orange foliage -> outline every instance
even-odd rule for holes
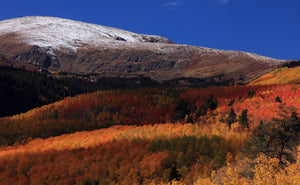
[[[255,95],[251,98],[244,98],[237,100],[233,103],[232,107],[239,116],[243,110],[248,109],[248,118],[250,123],[251,129],[257,125],[260,120],[266,121],[270,121],[274,118],[278,116],[278,112],[277,111],[280,104],[279,102],[275,102],[277,95],[287,107],[295,107],[300,115],[300,85],[275,85],[273,86],[261,86],[264,88],[255,90]],[[230,108],[228,105],[229,99],[220,101],[220,103],[215,111],[215,115],[216,114],[224,115],[230,113]]]
[[[240,168],[238,165],[233,165],[232,163],[228,163],[227,166],[220,170],[212,173],[211,177],[206,178],[202,177],[197,180],[195,184],[205,184],[210,185],[221,184],[230,184],[234,185],[239,184],[243,184],[247,185],[252,184],[261,184],[259,185],[271,184],[294,185],[298,185],[300,181],[300,144],[298,147],[297,162],[292,164],[287,162],[287,166],[285,168],[281,168],[279,164],[279,159],[275,158],[271,158],[266,156],[262,154],[254,161],[249,159],[245,159],[247,167],[248,173],[252,171],[254,175],[254,178],[244,177],[240,175],[245,172],[245,167]],[[254,168],[251,168],[250,165],[254,163],[256,164]],[[218,171],[224,171],[223,174]]]
[[[169,123],[162,124],[139,126],[115,126],[110,128],[92,131],[86,131],[54,137],[46,139],[35,139],[24,145],[20,145],[13,147],[2,148],[0,155],[0,166],[3,171],[0,171],[0,181],[15,184],[38,183],[59,184],[67,183],[74,184],[78,184],[84,181],[88,178],[92,180],[103,180],[103,183],[107,182],[126,184],[138,184],[142,181],[146,184],[153,182],[157,183],[163,179],[163,174],[162,162],[169,154],[165,151],[158,151],[154,153],[149,150],[149,145],[148,141],[160,139],[166,139],[183,136],[207,136],[218,135],[224,138],[227,150],[232,153],[236,154],[241,145],[247,136],[247,133],[237,133],[230,129],[223,123],[219,123],[208,125],[186,124],[176,124]],[[182,171],[181,172],[192,179],[202,171],[208,170],[210,166],[194,164],[189,173]],[[214,165],[212,161],[206,165]],[[103,173],[103,177],[98,175]],[[133,140],[133,143],[127,140]]]
[[[86,148],[97,146],[97,145],[121,139],[143,139],[147,140],[162,139],[166,139],[183,136],[195,136],[199,137],[216,135],[224,138],[229,146],[230,146],[232,151],[236,151],[243,146],[244,141],[248,136],[247,132],[237,133],[229,129],[225,123],[218,123],[210,125],[184,124],[178,124],[168,123],[166,124],[160,124],[140,126],[115,126],[107,129],[103,129],[92,131],[87,131],[77,132],[73,134],[67,134],[46,139],[35,139],[24,145],[18,145],[14,147],[9,147],[3,148],[0,152],[0,159],[14,159],[20,155],[37,153],[52,150],[67,150],[79,148]]]
[[[251,130],[258,124],[260,120],[269,121],[278,115],[277,110],[280,103],[284,104],[288,107],[293,106],[300,114],[300,85],[269,85],[267,86],[240,86],[199,89],[184,89],[177,97],[174,95],[169,97],[167,91],[155,89],[150,93],[146,90],[120,91],[102,91],[66,99],[13,117],[0,119],[1,133],[9,132],[27,139],[28,143],[24,145],[18,145],[0,148],[0,182],[7,182],[6,184],[56,184],[77,184],[100,179],[102,184],[114,183],[127,184],[148,184],[152,183],[157,184],[164,174],[161,165],[169,152],[153,152],[149,149],[151,140],[164,139],[186,136],[194,136],[198,137],[216,135],[222,137],[225,141],[228,162],[232,163],[236,161],[239,149],[243,147],[245,141],[249,136]],[[277,168],[276,159],[262,158],[254,170],[255,176],[253,182],[260,183],[269,178],[268,182],[283,182],[283,178],[289,178],[291,184],[299,181],[299,154],[297,164],[291,164],[283,171]],[[185,121],[170,123],[176,115],[175,109],[179,100],[184,100],[189,103],[188,108],[193,104],[199,109],[211,95],[218,101],[218,107],[214,110],[208,110],[206,115],[201,115],[194,124],[181,124]],[[227,178],[222,178],[223,184],[252,184],[252,181],[241,176],[232,164],[228,164],[225,173]],[[227,123],[229,111],[232,107],[238,116],[247,108],[250,128],[243,130],[238,122],[232,123],[230,130]],[[193,180],[200,175],[200,171],[210,172],[209,167],[195,163],[188,170],[184,168],[178,169],[180,173],[185,174]],[[57,137],[49,137],[52,133],[41,137],[49,139],[34,139],[30,141],[30,136],[35,137],[35,133],[42,134],[48,130],[54,130]],[[212,174],[211,178],[199,178],[195,184],[212,184],[217,182]],[[72,134],[65,134],[84,129],[93,131],[76,132]],[[276,97],[280,97],[281,102],[275,102]],[[249,96],[249,91],[254,91],[253,95]],[[269,172],[259,173],[262,169]],[[9,128],[10,124],[18,126]],[[173,184],[181,184],[173,180]],[[213,166],[213,160],[209,164]],[[158,124],[165,121],[165,124]],[[269,175],[273,173],[277,176]],[[98,128],[109,127],[104,129]]]
[[[176,121],[177,109],[181,101],[188,103],[184,108],[186,112],[186,118],[191,117],[194,122],[199,122],[202,124],[213,124],[219,121],[225,123],[232,107],[239,117],[244,109],[248,109],[249,130],[253,130],[260,120],[268,121],[277,116],[277,109],[280,103],[275,101],[278,96],[287,107],[294,106],[300,114],[300,90],[299,85],[269,85],[267,86],[245,86],[217,87],[201,89],[196,89],[166,90],[160,89],[120,91],[101,91],[87,94],[65,99],[56,103],[38,108],[21,115],[0,119],[0,136],[4,135],[6,138],[0,138],[1,142],[11,145],[15,142],[27,142],[28,138],[45,138],[85,130],[94,130],[102,128],[106,128],[115,125],[143,125]],[[206,115],[201,115],[201,117],[196,117],[196,113],[188,111],[193,108],[199,111],[205,102],[212,95],[217,101],[218,107],[214,110],[208,110]],[[254,92],[254,95],[249,96],[249,92]],[[180,120],[183,124],[187,119]],[[236,131],[240,130],[237,127]]]
[[[149,150],[149,144],[145,142],[135,143],[131,143],[125,140],[115,142],[111,142],[86,149],[80,148],[76,149],[59,151],[55,150],[24,155],[12,160],[0,160],[0,164],[1,168],[0,173],[0,182],[6,184],[60,184],[68,183],[69,184],[82,184],[88,180],[100,180],[103,184],[111,183],[115,184],[118,183],[127,185],[138,184],[142,181],[146,183],[152,181],[161,176],[163,169],[160,168],[162,161],[168,154],[165,152],[152,153]]]

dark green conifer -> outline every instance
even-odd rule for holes
[[[227,122],[229,127],[230,128],[231,128],[231,124],[235,122],[236,122],[236,114],[233,108],[232,107],[229,113]]]
[[[246,108],[244,111],[243,109],[241,116],[240,114],[239,121],[240,125],[244,128],[246,127],[249,128],[248,117],[247,118],[248,114],[247,116],[248,111]]]
[[[275,101],[275,103],[279,102],[280,104],[282,102],[281,98],[278,96],[276,96]]]
[[[249,148],[248,148],[250,152],[256,154],[261,152],[270,157],[279,159],[281,164],[283,165],[285,160],[291,162],[295,162],[295,156],[292,155],[292,152],[298,144],[300,140],[300,129],[299,124],[300,126],[300,120],[297,116],[296,112],[293,108],[284,106],[286,105],[281,105],[279,108],[279,118],[274,118],[272,122],[265,123],[265,124],[261,121],[258,127],[254,131],[249,143]]]

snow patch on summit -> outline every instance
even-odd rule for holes
[[[25,17],[0,21],[0,35],[14,32],[20,36],[20,40],[30,45],[36,45],[46,50],[50,55],[55,53],[52,51],[63,48],[71,50],[72,52],[76,52],[78,48],[84,45],[100,45],[115,42],[121,42],[138,43],[149,42],[172,43],[169,39],[160,36],[139,34],[119,29],[76,21],[52,17],[43,17],[36,16],[32,17]]]
[[[54,51],[63,49],[71,53],[77,53],[77,49],[84,47],[95,47],[111,49],[139,50],[137,51],[147,50],[153,52],[164,54],[168,54],[172,53],[177,55],[180,54],[180,60],[186,59],[188,55],[196,57],[203,56],[207,57],[224,56],[228,59],[249,58],[271,65],[275,65],[281,61],[247,52],[235,51],[227,51],[195,46],[174,44],[172,41],[162,36],[138,34],[123,30],[104,26],[65,19],[52,17],[31,16],[0,21],[0,35],[11,34],[17,35],[16,40],[33,46],[37,46],[48,55],[55,59],[56,56]]]

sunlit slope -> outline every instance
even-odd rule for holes
[[[299,84],[300,82],[300,66],[292,68],[290,68],[286,67],[277,69],[270,73],[266,74],[255,80],[250,83],[250,85],[258,85],[277,84]]]
[[[294,106],[300,109],[300,89],[299,85],[265,85],[263,86],[241,86],[219,87],[200,89],[170,89],[166,90],[158,89],[146,89],[123,91],[102,91],[80,95],[70,98],[39,108],[34,109],[24,114],[3,118],[0,119],[0,140],[2,146],[12,145],[16,142],[26,142],[30,137],[35,138],[46,138],[71,133],[78,131],[88,131],[111,127],[117,125],[136,125],[138,126],[172,122],[191,123],[195,123],[199,121],[205,121],[212,117],[211,114],[219,115],[221,120],[226,120],[232,107],[239,116],[244,109],[248,109],[248,117],[251,127],[256,124],[261,120],[269,121],[277,114],[276,110],[280,102],[284,103],[288,106]]]
[[[85,149],[114,141],[116,142],[120,140],[132,140],[137,139],[150,141],[152,140],[163,139],[167,140],[175,137],[194,136],[198,138],[203,136],[207,136],[209,137],[215,135],[223,138],[236,149],[240,148],[243,142],[248,136],[247,132],[239,133],[229,129],[226,123],[217,123],[210,125],[185,124],[175,123],[177,124],[169,123],[165,124],[160,124],[140,126],[114,126],[106,129],[102,129],[91,131],[85,131],[53,137],[46,139],[42,139],[38,138],[31,141],[24,145],[20,145],[3,148],[0,151],[0,159],[12,159],[21,155],[39,153],[51,150],[55,150],[60,151],[76,149],[80,148]],[[233,145],[232,140],[237,140]]]
[[[0,153],[0,182],[7,184],[89,184],[99,184],[122,184],[126,185],[137,184],[158,184],[161,182],[166,182],[175,178],[180,179],[190,185],[198,175],[207,174],[213,170],[221,167],[226,164],[226,157],[229,152],[234,158],[238,153],[239,149],[243,146],[244,142],[248,136],[247,132],[237,132],[228,128],[227,124],[219,123],[209,125],[187,124],[176,123],[178,124],[166,123],[168,124],[161,124],[141,126],[115,126],[110,128],[91,131],[86,131],[63,135],[43,140],[41,139],[36,139],[25,145],[20,145],[1,148]]]

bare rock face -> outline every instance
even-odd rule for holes
[[[0,54],[6,58],[14,61],[32,64],[45,68],[53,70],[79,73],[83,72],[90,73],[100,73],[104,75],[113,75],[142,74],[157,80],[166,80],[183,77],[203,78],[220,75],[226,75],[236,79],[243,75],[246,79],[254,78],[271,70],[284,61],[261,56],[251,53],[236,51],[225,51],[201,47],[175,44],[170,40],[164,37],[159,36],[138,34],[119,29],[64,19],[49,17],[24,17],[10,20],[0,21]]]

